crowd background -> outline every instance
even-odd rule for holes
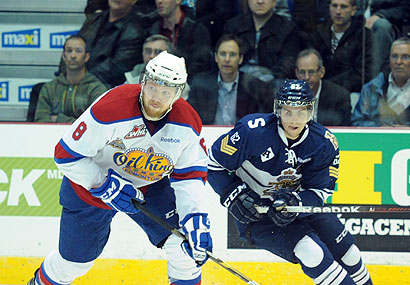
[[[88,0],[84,10],[85,20],[78,34],[86,43],[87,59],[85,63],[86,71],[100,80],[107,90],[124,83],[136,83],[148,60],[164,49],[186,59],[188,74],[188,87],[183,97],[198,111],[205,124],[232,125],[244,114],[257,112],[271,112],[276,89],[287,77],[307,80],[316,97],[316,109],[315,120],[328,126],[410,126],[410,86],[410,44],[404,39],[409,38],[410,22],[410,0],[143,0]],[[32,89],[27,121],[53,122],[52,117],[65,118],[67,114],[58,116],[67,109],[67,90],[75,90],[78,83],[74,82],[65,88],[46,89],[43,82],[39,82]],[[50,116],[36,116],[38,99],[44,103],[44,96],[49,98]],[[66,73],[66,62],[62,56],[55,80]],[[399,39],[396,52],[391,54],[393,42]],[[90,94],[77,92],[73,97],[90,97]],[[72,99],[70,109],[76,109],[76,100]],[[368,95],[379,87],[378,95]],[[57,122],[72,122],[71,114],[69,119]],[[43,113],[48,104],[42,104]]]

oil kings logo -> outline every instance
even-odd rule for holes
[[[54,33],[50,33],[50,48],[55,49],[62,49],[67,38],[70,37],[70,36],[78,33],[78,30],[74,30],[76,31],[71,31]]]
[[[31,92],[33,85],[28,85],[24,86],[19,86],[18,89],[18,101],[21,102],[29,102],[30,97],[31,93]]]
[[[3,81],[5,82],[0,82],[0,101],[8,101],[9,95],[9,82],[7,81]]]
[[[9,32],[3,32],[2,35],[2,47],[5,48],[40,48],[40,29],[32,29],[30,30],[25,30]]]
[[[134,148],[130,149],[125,152],[118,152],[114,153],[113,158],[115,164],[122,167],[123,171],[124,171],[143,180],[150,181],[157,181],[166,175],[170,174],[173,170],[174,166],[173,162],[171,158],[164,154],[159,153],[155,153],[153,148],[151,147],[147,150],[140,148]]]

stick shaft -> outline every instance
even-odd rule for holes
[[[185,241],[189,239],[183,234],[179,230],[172,226],[164,220],[160,218],[143,205],[136,200],[131,198],[131,202],[134,207],[143,213],[151,219],[173,234]],[[251,285],[259,285],[259,284],[246,276],[231,266],[220,259],[214,256],[211,252],[207,252],[210,259],[234,275],[238,277],[243,281]]]
[[[410,207],[406,207],[393,205],[328,205],[319,207],[309,206],[288,206],[282,210],[283,212],[302,213],[401,213],[410,213]]]

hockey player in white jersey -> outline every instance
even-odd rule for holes
[[[329,130],[312,120],[314,109],[313,96],[306,81],[286,80],[276,95],[273,114],[253,114],[245,116],[228,132],[216,140],[209,151],[210,161],[208,168],[208,180],[213,188],[220,196],[222,205],[228,208],[235,220],[236,227],[241,237],[258,248],[265,249],[291,262],[300,264],[305,274],[317,284],[335,285],[340,284],[372,284],[369,273],[362,261],[359,250],[354,243],[353,237],[344,227],[335,214],[301,214],[281,212],[284,206],[289,205],[293,206],[298,205],[321,206],[333,192],[338,175],[339,159],[339,150],[336,138]]]
[[[164,248],[168,259],[168,279],[171,284],[201,284],[201,266],[208,258],[207,251],[212,251],[212,241],[209,230],[210,226],[208,216],[201,203],[204,192],[208,161],[204,141],[201,135],[202,124],[198,115],[186,101],[179,98],[185,86],[187,77],[184,59],[163,52],[148,63],[141,84],[128,84],[119,86],[106,92],[85,112],[77,120],[60,140],[55,149],[55,162],[64,175],[60,191],[60,203],[63,207],[60,226],[59,249],[50,253],[42,263],[28,284],[71,284],[74,279],[87,273],[91,268],[95,259],[100,255],[108,240],[112,218],[118,211],[123,212],[140,225],[153,245]],[[133,207],[130,202],[131,198],[137,199],[153,212],[189,236],[188,242],[183,242]]]

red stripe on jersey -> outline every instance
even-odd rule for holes
[[[169,121],[174,122],[191,125],[195,131],[199,134],[201,133],[202,127],[202,122],[198,114],[190,104],[186,101],[184,99],[180,98],[174,103],[168,119]]]
[[[194,179],[201,178],[205,184],[207,177],[207,172],[201,171],[191,171],[193,172],[181,173],[177,173],[173,172],[171,175],[171,179],[172,178],[179,180]]]
[[[117,121],[125,120],[136,117],[142,115],[138,104],[138,100],[141,89],[141,85],[137,84],[124,84],[112,89],[108,92],[91,108],[91,112],[95,118],[99,121],[106,123]]]
[[[75,157],[67,152],[62,146],[59,141],[55,148],[54,155],[56,159],[74,158],[76,158]]]
[[[105,209],[113,209],[107,205],[100,199],[96,197],[92,196],[92,194],[82,186],[75,183],[70,180],[69,180],[72,187],[79,198],[86,203],[95,207]]]
[[[112,209],[112,208],[105,204],[102,200],[98,198],[93,196],[90,192],[80,185],[79,185],[75,183],[69,179],[71,185],[78,197],[83,201],[88,204],[98,208],[107,209]],[[139,188],[139,189],[144,195],[149,186],[144,186]]]

